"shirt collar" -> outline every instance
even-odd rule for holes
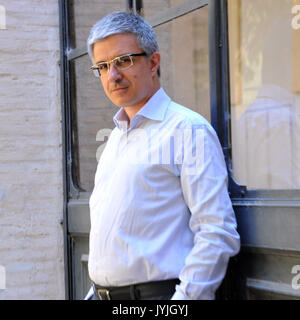
[[[161,121],[164,119],[168,105],[171,100],[169,96],[165,92],[163,88],[160,88],[148,101],[131,120],[131,123],[134,123],[137,119],[142,117],[154,120]],[[124,109],[125,108],[121,108],[115,115],[113,119],[115,124],[119,129],[123,129],[127,128],[127,124],[129,119]]]

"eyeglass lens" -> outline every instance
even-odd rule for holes
[[[116,58],[109,62],[103,62],[98,64],[98,68],[94,68],[93,71],[96,77],[98,77],[107,73],[110,68],[110,65],[113,64],[117,69],[122,70],[126,69],[133,65],[133,61],[131,56],[127,55],[123,55],[125,56],[116,57]]]

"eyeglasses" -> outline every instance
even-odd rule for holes
[[[107,74],[110,68],[110,66],[113,62],[114,67],[119,70],[125,70],[129,68],[133,65],[133,58],[131,57],[142,56],[147,56],[147,55],[144,51],[143,53],[131,54],[126,54],[115,58],[110,61],[102,62],[96,64],[91,67],[91,69],[96,77],[99,77]]]

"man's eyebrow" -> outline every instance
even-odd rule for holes
[[[111,61],[116,58],[120,57],[121,56],[116,56],[116,57],[110,60],[100,60],[94,63],[96,64],[101,63],[105,63]]]
[[[100,61],[96,61],[95,64],[106,62],[108,61],[98,60]]]
[[[105,63],[111,61],[115,59],[123,56],[130,55],[130,53],[124,53],[119,55],[118,55],[113,58],[114,59],[104,61],[102,60],[96,61],[95,64],[101,63]]]

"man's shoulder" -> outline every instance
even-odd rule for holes
[[[189,127],[200,126],[211,128],[211,124],[200,114],[196,112],[191,109],[173,101],[171,101],[168,107],[167,115],[168,119],[171,119],[176,122],[181,126],[185,126]]]

